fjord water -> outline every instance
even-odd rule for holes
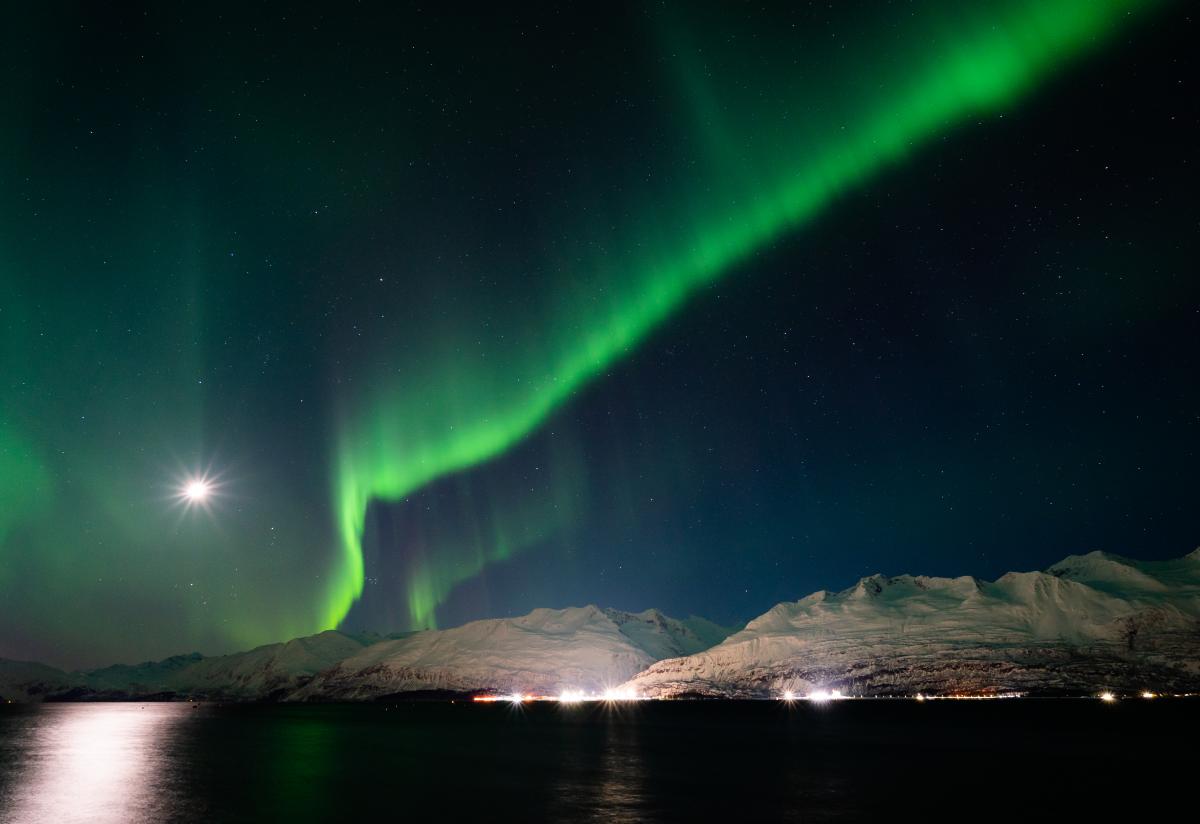
[[[870,813],[899,813],[944,820],[1057,809],[1072,815],[1109,812],[1135,798],[1145,814],[1188,783],[1190,759],[1174,759],[1196,727],[1200,706],[1192,700],[1128,700],[1110,704],[1088,699],[975,701],[861,700],[825,704],[766,702],[647,702],[612,705],[417,703],[377,705],[192,705],[185,703],[90,703],[0,707],[0,821],[10,824],[33,822],[372,821],[410,818],[549,821],[770,820],[856,819]]]

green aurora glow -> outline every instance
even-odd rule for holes
[[[938,13],[928,10],[894,30],[859,39],[829,67],[814,66],[819,82],[788,84],[786,77],[771,76],[791,111],[810,114],[788,119],[754,107],[744,89],[739,100],[689,59],[676,59],[679,83],[706,152],[691,178],[667,193],[659,192],[606,228],[605,254],[570,262],[574,287],[527,307],[508,323],[514,334],[484,360],[465,357],[460,341],[450,340],[429,362],[436,366],[408,371],[401,381],[390,373],[365,374],[358,393],[342,400],[334,455],[333,502],[342,551],[322,602],[318,625],[337,626],[363,590],[363,524],[371,501],[398,501],[432,481],[496,457],[537,429],[560,405],[642,341],[699,290],[731,272],[752,253],[814,218],[843,194],[968,118],[1003,110],[1076,57],[1102,43],[1136,11],[1153,4],[1136,0],[1044,0],[946,5]],[[432,627],[438,605],[455,586],[514,551],[513,543],[483,543],[411,565],[407,596],[412,627]]]
[[[1183,117],[1157,132],[1156,118],[1178,102],[1161,88],[1124,123],[1091,102],[1108,93],[1105,61],[1070,74],[1073,62],[1108,45],[1123,69],[1121,95],[1166,64],[1148,58],[1168,26],[1139,24],[1158,0],[918,0],[913,3],[788,7],[621,5],[598,17],[495,7],[470,19],[439,9],[300,11],[284,20],[258,7],[125,8],[21,6],[0,33],[7,73],[0,100],[0,262],[0,625],[0,656],[76,666],[240,649],[333,628],[399,630],[575,601],[720,611],[731,620],[855,570],[850,543],[916,565],[968,541],[979,506],[942,521],[947,464],[979,503],[1018,486],[1042,502],[1079,482],[1075,508],[1020,558],[1081,538],[1076,513],[1106,505],[1127,475],[1147,467],[1118,518],[1180,524],[1160,514],[1162,489],[1186,489],[1173,464],[1152,464],[1188,434],[1176,413],[1194,406],[1183,394],[1156,407],[1155,439],[1125,441],[1124,412],[1151,429],[1144,399],[1189,383],[1185,357],[1136,386],[1109,373],[1102,418],[1055,454],[1056,465],[1105,465],[1082,479],[1038,468],[1043,445],[1059,437],[1063,351],[1084,352],[1117,321],[1151,327],[1187,300],[1179,199],[1175,166],[1105,174],[1101,199],[1044,173],[1076,139],[1068,122],[1075,113],[1117,126],[1096,152],[1180,139]],[[881,271],[890,238],[863,238],[858,268],[836,269],[841,225],[873,227],[838,199],[881,208],[928,182],[931,214],[978,184],[981,200],[937,253],[962,266],[963,297],[950,288],[915,230]],[[842,336],[865,330],[892,394],[896,441],[915,431],[908,458],[877,454],[856,399],[860,348],[841,361]],[[1005,247],[1008,171],[961,166],[991,157],[998,134],[1035,134],[1046,125],[1048,152],[1029,146],[1012,181],[1036,174],[1035,227]],[[1090,324],[1072,339],[1040,301],[1039,287],[1077,295],[1037,266],[1052,256],[1089,288],[1112,274],[1076,311]],[[1002,303],[1032,331],[993,325],[986,368],[959,359],[963,337],[989,330],[934,315],[959,299],[983,316]],[[998,458],[971,462],[973,415],[1012,413],[1036,393],[1044,411],[1008,430]],[[210,509],[179,506],[179,486],[206,470],[221,484]],[[1146,223],[1107,225],[1110,193],[1128,182]],[[962,382],[964,395],[928,410],[905,391],[931,392],[925,380]],[[1163,358],[1145,343],[1109,361],[1140,366]],[[1057,199],[1062,192],[1086,206],[1068,227]],[[1044,109],[1076,94],[1069,116],[1046,122]],[[787,283],[787,271],[826,272],[828,282]],[[974,243],[995,253],[988,265],[956,254]],[[1045,373],[1029,377],[1024,353],[1037,347]],[[958,162],[968,180],[926,177]],[[1165,533],[1145,533],[1140,553],[1159,546]],[[995,121],[1041,90],[1010,124]],[[841,464],[850,442],[872,455]],[[896,294],[862,297],[884,283]]]

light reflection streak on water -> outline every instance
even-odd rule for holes
[[[640,738],[640,730],[636,718],[618,718],[610,717],[605,742],[600,793],[601,804],[594,820],[604,822],[645,821],[641,808],[646,801],[645,775]]]
[[[647,809],[649,798],[637,709],[634,703],[603,702],[592,715],[588,705],[568,702],[564,707],[557,734],[548,744],[555,751],[551,762],[555,768],[549,772],[552,802],[546,820],[611,824],[653,821],[654,817]]]
[[[173,729],[191,712],[187,704],[47,704],[32,717],[24,746],[19,748],[15,786],[0,810],[2,824],[27,824],[87,822],[91,824],[132,824],[169,819],[170,749]]]

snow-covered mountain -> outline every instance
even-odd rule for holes
[[[13,700],[184,697],[230,700],[360,700],[402,692],[427,691],[512,691],[549,693],[564,689],[596,691],[617,685],[660,658],[692,654],[722,641],[731,631],[698,617],[678,621],[652,609],[636,614],[590,607],[559,610],[541,609],[522,617],[478,621],[453,629],[392,635],[352,635],[331,631],[229,655],[206,657],[196,653],[133,665],[118,665],[72,674],[39,664],[0,660],[0,699]]]
[[[41,664],[0,659],[0,700],[83,699],[112,699],[180,696],[232,700],[264,700],[282,697],[305,683],[315,674],[360,651],[367,645],[380,640],[379,635],[354,636],[331,631],[228,655],[206,657],[196,653],[174,656],[163,660],[132,665],[121,664],[83,672],[66,672]]]
[[[660,658],[698,651],[720,641],[729,632],[703,619],[673,620],[654,610],[634,614],[588,606],[568,609],[539,609],[518,618],[481,620],[447,630],[421,632],[371,645],[320,674],[290,697],[296,700],[359,700],[412,691],[514,692],[556,695],[565,690],[596,692],[615,687]]]
[[[869,576],[841,593],[817,592],[795,603],[781,603],[711,649],[692,655],[659,661],[624,685],[649,697],[696,695],[759,697],[837,689],[847,694],[886,695],[921,693],[1084,692],[1103,687],[1130,690],[1195,689],[1200,683],[1200,553],[1200,549],[1180,559],[1146,563],[1099,552],[1066,558],[1044,572],[1008,573],[992,583],[969,577],[951,578]]]
[[[1042,572],[1008,573],[992,583],[969,577],[869,576],[841,593],[817,592],[797,602],[779,604],[735,633],[699,618],[678,621],[653,610],[635,614],[594,607],[536,610],[526,616],[477,621],[456,628],[384,637],[328,632],[225,656],[184,655],[156,662],[69,674],[40,664],[0,660],[0,698],[11,700],[172,696],[249,700],[363,700],[418,691],[558,694],[568,690],[594,693],[617,687],[651,697],[690,695],[766,697],[836,689],[848,694],[871,695],[1025,692],[1047,694],[1115,690],[1200,691],[1200,550],[1177,559],[1145,563],[1098,552],[1067,558]]]
[[[314,675],[361,651],[367,644],[379,640],[378,636],[352,636],[334,631],[263,646],[245,652],[205,658],[196,653],[133,666],[118,665],[86,673],[86,684],[98,694],[113,693],[133,695],[168,693],[211,698],[260,700],[280,697],[299,687]]]

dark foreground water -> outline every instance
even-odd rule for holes
[[[615,706],[493,705],[416,703],[382,706],[251,706],[167,704],[62,704],[0,707],[0,822],[123,822],[480,820],[487,821],[825,820],[887,816],[928,820],[1034,818],[1057,810],[1069,819],[1109,820],[1131,802],[1151,820],[1182,799],[1194,815],[1199,701],[1127,700],[1113,704],[1078,699],[971,702],[850,701],[828,704],[654,702]]]

